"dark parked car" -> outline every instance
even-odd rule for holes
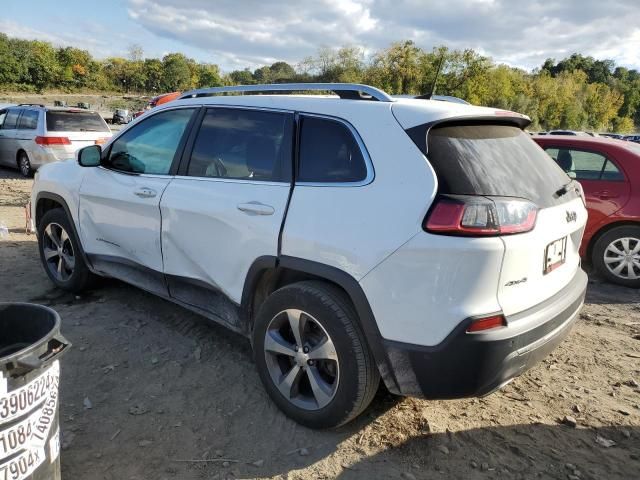
[[[126,124],[132,121],[132,117],[128,109],[116,109],[113,116],[112,121],[113,124]]]
[[[533,138],[556,162],[570,177],[579,181],[584,190],[589,216],[580,252],[582,256],[591,259],[593,266],[606,278],[615,283],[636,288],[640,287],[640,146],[633,143],[610,139],[578,136],[546,136]]]

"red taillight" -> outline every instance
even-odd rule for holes
[[[504,235],[527,232],[534,228],[537,215],[537,207],[532,203],[526,200],[507,197],[494,197],[462,195],[444,196],[438,198],[424,222],[423,227],[427,232],[452,235],[469,236],[487,236]]]
[[[42,146],[65,145],[71,145],[69,138],[65,137],[55,137],[39,136],[35,136],[35,143]]]
[[[506,322],[503,315],[494,315],[487,317],[474,319],[471,324],[467,327],[466,332],[469,333],[484,331],[500,327],[506,326]]]

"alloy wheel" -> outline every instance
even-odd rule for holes
[[[30,162],[27,156],[23,154],[23,155],[20,156],[19,164],[19,168],[22,175],[26,177],[30,175],[31,169]]]
[[[45,261],[50,272],[57,280],[63,282],[68,280],[73,273],[75,265],[75,257],[72,243],[69,235],[63,227],[56,223],[51,223],[44,229],[43,240],[43,252]]]
[[[271,379],[282,395],[295,406],[305,410],[318,410],[328,405],[335,396],[339,380],[339,361],[333,341],[322,325],[311,315],[301,310],[288,309],[277,314],[270,322],[265,334],[264,351],[267,366]]]
[[[604,263],[609,271],[614,275],[625,280],[633,280],[640,279],[640,238],[624,237],[615,240],[608,245],[604,253]]]

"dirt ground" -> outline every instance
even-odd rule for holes
[[[640,386],[640,292],[601,283],[596,277],[590,281],[586,306],[569,338],[546,360],[502,390],[483,399],[448,401],[396,399],[382,391],[362,418],[338,431],[318,432],[302,428],[279,413],[262,388],[252,362],[248,341],[175,305],[115,281],[104,281],[99,288],[79,298],[54,289],[39,264],[35,236],[24,234],[24,207],[32,184],[10,170],[0,170],[0,220],[10,228],[8,237],[0,238],[0,301],[28,301],[53,306],[63,318],[63,332],[74,345],[62,361],[61,418],[63,437],[62,465],[64,479],[103,480],[264,478],[417,479],[440,478],[483,479],[640,479]],[[566,415],[575,418],[576,428],[562,422]]]

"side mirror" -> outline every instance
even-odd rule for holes
[[[96,167],[101,164],[102,148],[98,145],[90,145],[79,150],[77,154],[77,160],[79,165],[85,167]]]

